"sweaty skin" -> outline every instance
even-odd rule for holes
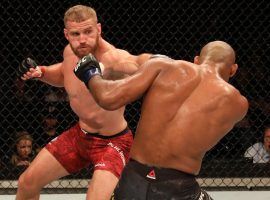
[[[200,70],[193,64],[181,61],[177,61],[171,64],[171,68],[159,74],[159,76],[154,82],[145,97],[142,112],[142,116],[131,153],[131,157],[142,163],[168,168],[176,169],[193,174],[198,174],[204,154],[216,144],[228,131],[232,129],[234,122],[240,120],[246,111],[246,101],[237,90],[228,84],[222,79],[211,73],[202,66]]]
[[[82,82],[74,75],[73,70],[81,56],[86,55],[90,50],[103,65],[103,77],[106,79],[110,79],[115,80],[134,73],[142,63],[149,59],[150,54],[141,54],[137,56],[132,55],[124,50],[118,49],[100,37],[101,32],[100,28],[92,18],[79,23],[70,21],[67,22],[67,27],[66,36],[70,43],[64,50],[63,57],[64,58],[63,62],[47,67],[44,76],[40,80],[54,86],[64,87],[68,95],[71,108],[79,118],[79,123],[81,128],[89,132],[110,136],[121,131],[128,125],[123,115],[124,111],[124,106],[113,111],[107,111],[97,105],[91,94]],[[39,75],[32,69],[22,78],[25,80]]]
[[[234,52],[232,55],[232,50],[222,43],[216,42],[202,50],[201,57],[194,60],[196,64],[180,60],[165,59],[159,58],[148,61],[134,76],[118,81],[106,81],[98,76],[93,77],[88,83],[89,87],[97,101],[101,106],[107,109],[115,109],[135,99],[144,94],[143,103],[141,110],[141,117],[139,121],[133,145],[131,151],[131,157],[141,163],[153,166],[176,169],[185,172],[197,175],[200,169],[203,157],[207,151],[213,147],[217,142],[233,128],[234,124],[241,120],[246,114],[248,107],[247,99],[239,93],[240,92],[227,82],[230,76],[235,73],[237,66],[234,62]],[[224,52],[218,58],[219,53],[221,47]],[[229,58],[225,61],[222,60],[224,56]],[[208,54],[203,53],[207,50]]]
[[[104,79],[115,80],[134,73],[142,63],[146,61],[151,55],[149,54],[141,54],[137,56],[131,55],[127,51],[116,48],[101,37],[101,24],[97,22],[97,17],[95,12],[92,8],[81,5],[77,5],[68,9],[65,14],[64,19],[65,26],[64,33],[66,38],[69,43],[65,48],[63,54],[63,62],[48,66],[39,66],[32,68],[21,77],[24,80],[36,78],[55,87],[64,87],[68,95],[71,108],[76,114],[79,119],[79,126],[76,125],[65,131],[43,148],[20,177],[18,183],[17,200],[34,199],[39,199],[40,192],[43,187],[54,180],[61,178],[81,169],[85,163],[90,164],[94,164],[94,171],[88,186],[86,199],[109,199],[118,181],[118,179],[125,163],[118,159],[124,159],[128,160],[128,153],[133,139],[130,131],[126,132],[122,135],[104,139],[99,137],[99,135],[108,136],[116,135],[127,128],[127,123],[123,116],[124,110],[124,105],[113,111],[108,111],[100,107],[95,101],[86,86],[74,75],[73,71],[79,59],[91,52],[103,65],[102,70]],[[115,143],[118,139],[124,153],[124,158],[108,146],[113,139]],[[99,161],[109,163],[99,166]],[[93,142],[95,145],[88,145]],[[84,148],[85,147],[84,151],[79,150]]]
[[[64,80],[64,86],[68,94],[70,102],[70,105],[73,111],[78,115],[79,119],[80,127],[90,132],[94,133],[98,132],[104,135],[108,135],[117,133],[124,129],[127,125],[125,120],[123,116],[124,107],[118,109],[114,111],[109,112],[98,106],[86,87],[78,78],[74,75],[73,70],[79,58],[76,57],[72,59],[72,56],[66,58],[63,63],[65,67],[63,70]]]

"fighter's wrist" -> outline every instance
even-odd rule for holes
[[[40,76],[37,78],[43,78],[46,72],[46,67],[44,66],[38,66],[40,70]]]
[[[99,68],[94,68],[96,67],[92,68],[86,71],[83,78],[82,79],[82,80],[85,84],[88,88],[88,84],[91,79],[96,76],[102,76],[101,71]]]

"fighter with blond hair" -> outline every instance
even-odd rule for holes
[[[103,64],[102,72],[105,79],[114,79],[124,78],[125,74],[129,75],[137,71],[138,67],[150,57],[150,54],[143,54],[135,56],[122,49],[118,49],[101,37],[101,24],[98,22],[96,13],[94,9],[90,7],[81,5],[70,7],[66,12],[64,18],[65,27],[64,32],[65,36],[69,43],[64,50],[63,55],[63,62],[52,65],[47,67],[43,66],[39,66],[30,58],[25,59],[19,69],[22,79],[26,80],[34,78],[57,87],[64,87],[68,95],[71,108],[75,112],[79,119],[78,123],[47,144],[40,152],[35,159],[27,169],[20,177],[18,183],[17,200],[34,199],[39,199],[40,190],[49,183],[55,180],[73,173],[77,172],[81,169],[90,165],[94,165],[94,172],[88,188],[87,199],[101,200],[109,199],[119,179],[121,173],[129,158],[129,153],[133,137],[131,132],[124,117],[124,106],[112,111],[105,110],[98,105],[93,98],[84,84],[74,75],[73,71],[74,67],[80,58],[91,53]]]

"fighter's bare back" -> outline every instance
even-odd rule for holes
[[[201,166],[201,162],[205,152],[215,145],[233,126],[235,122],[241,120],[246,113],[247,107],[247,100],[236,89],[206,67],[183,61],[176,61],[171,60],[161,62],[160,65],[170,65],[166,70],[162,70],[155,80],[144,98],[144,102],[141,115],[143,119],[140,120],[133,146],[131,153],[131,157],[142,163],[145,163],[167,168],[172,168],[193,174],[197,174]]]

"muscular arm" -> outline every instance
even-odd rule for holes
[[[242,96],[238,90],[234,93],[236,93],[234,96],[235,109],[234,109],[236,112],[237,113],[235,117],[236,117],[236,121],[238,122],[244,118],[247,113],[249,106],[248,100],[243,96]],[[231,102],[233,102],[232,100]]]
[[[139,55],[133,56],[135,55],[129,55],[127,58],[121,59],[120,60],[118,63],[116,61],[116,68],[123,68],[125,73],[128,75],[132,75],[133,74],[142,67],[145,62],[148,61],[152,54],[144,53]]]
[[[36,79],[54,86],[61,87],[63,86],[63,82],[62,73],[61,68],[62,70],[62,63],[58,63],[48,66],[38,66],[35,61],[30,58],[25,58],[27,59],[24,59],[19,67],[18,71],[18,75],[20,75],[22,80],[26,81],[27,80],[35,78]]]
[[[106,69],[105,74],[107,73],[111,79],[118,79],[122,78],[126,75],[131,75],[135,73],[140,67],[144,63],[150,58],[151,54],[145,53],[141,54],[137,56],[132,55],[126,51],[121,49],[115,49],[110,51],[105,54],[104,55],[100,61],[106,66]]]
[[[249,104],[248,105],[248,100],[243,96],[242,96],[238,90],[234,89],[232,90],[225,91],[228,93],[224,93],[223,98],[220,102],[223,108],[224,109],[225,107],[226,112],[223,112],[222,115],[223,120],[227,122],[230,122],[231,126],[235,124],[244,118],[248,110]],[[222,105],[222,101],[224,101],[223,104],[224,105]]]
[[[63,59],[64,59],[62,63],[52,64],[54,65],[47,66],[45,70],[46,70],[44,75],[40,80],[51,85],[58,87],[63,87],[64,85],[64,78],[63,71],[66,65],[67,65],[75,60],[74,62],[76,63],[78,58],[76,56],[73,52],[69,45],[67,45],[64,50],[63,55]]]
[[[95,76],[90,79],[88,83],[88,86],[93,96],[98,104],[105,109],[110,110],[114,110],[119,108],[135,100],[145,93],[150,86],[161,71],[163,67],[163,62],[155,60],[150,60],[144,64],[134,75],[121,80],[113,81],[103,79],[99,76]]]
[[[58,63],[46,67],[45,70],[44,76],[41,78],[39,78],[39,80],[46,83],[56,87],[63,87],[63,82],[62,67],[62,63]]]

